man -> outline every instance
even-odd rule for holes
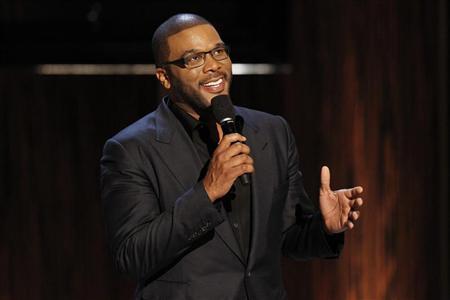
[[[327,167],[322,167],[320,197],[320,211],[315,210],[303,188],[294,138],[286,122],[280,117],[235,106],[236,120],[242,134],[237,133],[224,135],[210,114],[211,99],[216,95],[228,95],[231,82],[231,63],[226,46],[213,26],[203,18],[193,14],[180,14],[170,18],[157,29],[152,40],[156,65],[156,77],[168,93],[156,110],[125,129],[106,142],[101,162],[102,172],[102,194],[109,240],[116,265],[119,269],[132,275],[139,282],[135,299],[286,299],[286,293],[283,287],[280,260],[282,254],[297,259],[337,256],[343,243],[342,232],[353,227],[359,216],[358,208],[362,205],[362,187],[332,191],[330,187],[330,174]],[[246,185],[237,178],[246,173],[251,174],[251,183]]]

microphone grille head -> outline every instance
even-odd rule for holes
[[[220,95],[213,97],[211,101],[211,106],[213,114],[217,122],[220,123],[226,118],[230,118],[234,120],[235,116],[234,108],[230,99],[228,95]]]

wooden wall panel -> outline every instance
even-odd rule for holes
[[[439,167],[436,154],[438,150],[437,121],[437,72],[438,67],[436,37],[437,33],[436,8],[433,3],[422,1],[404,2],[400,1],[370,2],[352,1],[326,2],[295,2],[292,12],[292,39],[291,56],[296,68],[289,85],[285,109],[298,137],[298,142],[305,169],[309,191],[316,191],[318,183],[317,174],[321,164],[327,164],[331,167],[332,181],[335,188],[360,184],[364,186],[366,203],[356,229],[348,234],[342,258],[336,261],[317,261],[305,263],[284,262],[288,290],[292,299],[429,299],[440,299],[439,269],[449,267],[439,265],[439,208],[445,199],[439,199],[436,186]]]
[[[1,72],[0,77],[1,104],[2,112],[2,162],[1,233],[4,242],[0,243],[0,299],[130,299],[135,285],[114,271],[105,241],[99,194],[99,161],[104,141],[114,133],[156,107],[156,84],[152,77],[42,77],[22,72]]]

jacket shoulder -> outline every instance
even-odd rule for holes
[[[145,143],[149,143],[155,135],[156,128],[155,124],[155,110],[145,116],[124,128],[114,135],[108,140],[114,140],[125,146],[135,145]]]
[[[252,126],[257,130],[270,131],[276,130],[274,131],[285,130],[288,126],[286,120],[282,117],[278,115],[274,115],[266,112],[256,110],[243,107],[236,106],[236,113],[241,116],[244,120],[245,124],[249,124],[247,125]]]
[[[123,164],[127,167],[132,166],[137,169],[144,170],[143,164],[149,162],[150,157],[149,152],[153,147],[150,145],[153,143],[155,134],[155,112],[153,112],[148,114],[121,130],[105,142],[103,148],[101,161],[103,165],[110,161],[115,161],[118,165],[118,166]]]

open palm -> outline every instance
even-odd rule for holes
[[[363,189],[361,186],[333,191],[330,186],[330,171],[327,166],[323,166],[321,172],[321,183],[319,199],[320,210],[323,218],[325,227],[328,233],[338,233],[353,228],[356,221],[360,215],[359,209],[363,203],[361,196]]]

